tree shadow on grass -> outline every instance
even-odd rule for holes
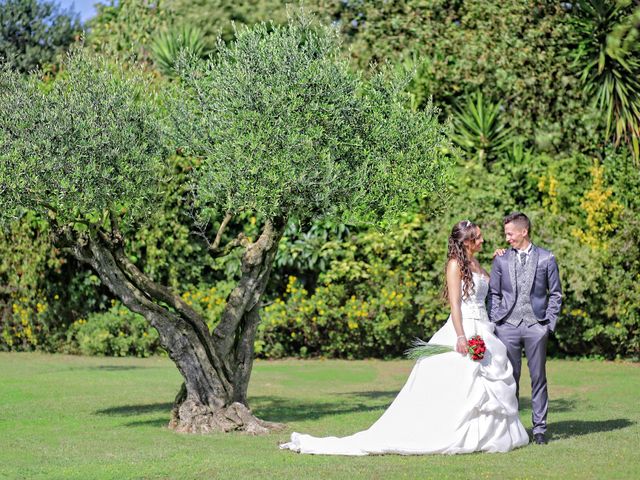
[[[363,392],[341,393],[353,398],[338,402],[307,401],[283,397],[267,396],[253,396],[250,400],[250,406],[254,414],[260,418],[271,421],[280,422],[286,422],[308,420],[315,420],[326,416],[347,414],[383,410],[388,406],[397,393],[396,391],[373,391],[369,392]],[[142,426],[167,427],[173,403],[154,403],[153,404],[127,405],[117,406],[95,411],[94,415],[103,415],[129,417],[154,413],[164,414],[162,418],[129,421],[125,426],[137,427]],[[369,400],[366,404],[356,398],[358,397]]]
[[[619,418],[598,421],[566,420],[556,422],[554,421],[550,422],[547,434],[549,440],[560,440],[595,433],[617,430],[629,427],[636,423],[628,419]],[[549,412],[554,413],[568,412],[577,410],[577,400],[564,398],[551,399],[549,403]],[[521,411],[531,412],[531,398],[527,397],[520,397],[520,407]]]
[[[625,419],[611,419],[613,420],[593,421],[568,421],[554,422],[551,426],[553,431],[548,433],[548,437],[550,441],[562,440],[574,437],[579,436],[622,429],[635,425],[635,422]],[[319,415],[308,414],[303,418],[291,418],[291,415],[285,414],[278,418],[274,417],[268,410],[256,409],[257,416],[265,420],[282,422],[300,420],[316,419],[323,415],[343,414],[352,413],[348,410],[344,410],[326,411]],[[124,426],[133,427],[145,427],[164,428],[168,426],[169,420],[169,411],[166,418],[162,418],[129,422]],[[356,409],[356,411],[365,411],[376,410],[376,408],[365,407],[361,410]]]
[[[140,366],[124,365],[120,366],[116,365],[100,365],[96,366],[85,366],[76,369],[79,370],[90,370],[113,371],[123,371],[143,369],[147,370],[150,368],[154,368],[156,367]]]
[[[573,399],[560,398],[556,399],[550,399],[549,404],[549,411],[554,413],[567,412],[576,410],[577,405],[577,401]],[[519,403],[521,412],[523,410],[531,410],[531,397],[520,397]]]
[[[612,431],[627,428],[637,423],[627,419],[620,418],[614,419],[595,421],[569,420],[557,422],[553,422],[550,426],[550,431],[548,435],[550,440],[560,440],[595,433]]]
[[[132,427],[139,427],[143,426],[154,427],[166,427],[169,422],[170,414],[173,404],[171,403],[152,403],[154,404],[130,405],[125,405],[98,410],[93,413],[96,415],[105,415],[117,417],[132,417],[153,414],[153,413],[162,414],[162,417],[158,418],[142,420],[136,420],[123,424],[123,426]]]
[[[306,420],[316,420],[326,416],[349,414],[385,410],[397,393],[396,391],[384,392],[373,392],[358,392],[339,394],[362,398],[376,401],[364,403],[356,398],[352,400],[346,399],[340,402],[304,401],[288,398],[269,396],[256,396],[251,398],[251,405],[253,413],[260,418],[271,421],[280,422],[286,422]]]
[[[123,416],[129,416],[142,415],[151,413],[164,412],[169,413],[173,407],[173,403],[153,403],[155,404],[137,405],[126,405],[108,408],[94,412],[95,414],[100,415]]]
[[[167,412],[166,418],[162,418],[140,421],[135,421],[124,424],[124,426],[131,427],[147,427],[160,428],[164,428],[168,427],[169,421],[169,412]]]
[[[398,394],[400,390],[393,390],[391,391],[367,391],[347,392],[336,394],[341,396],[356,397],[364,398],[372,400],[378,400],[386,402],[388,406]]]

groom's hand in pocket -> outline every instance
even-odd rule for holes
[[[554,333],[550,326],[550,322],[549,320],[545,320],[538,323],[546,328],[548,335],[550,335]]]

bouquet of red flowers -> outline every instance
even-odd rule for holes
[[[417,339],[412,343],[412,347],[405,352],[405,357],[412,359],[417,359],[442,353],[453,351],[455,351],[455,347],[444,345],[434,344],[430,344],[419,339]],[[486,351],[486,346],[484,341],[480,335],[473,335],[468,341],[468,352],[471,360],[478,361],[483,359]]]
[[[486,351],[486,346],[484,341],[481,336],[477,335],[473,335],[468,341],[468,351],[470,356],[472,360],[477,361],[482,360]]]

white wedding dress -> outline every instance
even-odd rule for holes
[[[487,349],[484,360],[475,361],[456,352],[445,353],[418,359],[406,383],[393,402],[379,419],[368,429],[346,437],[328,437],[320,438],[293,432],[290,442],[280,445],[280,448],[308,454],[349,455],[358,456],[372,454],[455,454],[479,451],[505,452],[529,443],[528,435],[519,419],[515,383],[505,347],[493,333],[494,327],[489,321],[484,302],[488,291],[488,282],[484,276],[474,273],[474,294],[462,302],[462,314],[464,330],[468,338],[477,333],[484,339]],[[457,337],[450,317],[445,325],[432,337],[429,343],[455,346]]]

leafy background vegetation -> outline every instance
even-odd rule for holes
[[[384,65],[396,71],[416,74],[406,88],[413,109],[439,108],[443,120],[450,118],[455,149],[449,191],[436,212],[418,199],[400,224],[389,231],[319,218],[290,224],[281,243],[256,344],[258,357],[303,356],[354,358],[399,356],[415,336],[427,337],[445,321],[448,309],[439,299],[447,234],[454,222],[467,217],[481,224],[487,241],[480,261],[488,268],[492,249],[503,246],[501,218],[512,211],[523,210],[532,218],[534,242],[554,251],[559,261],[564,290],[563,312],[550,347],[554,356],[640,357],[640,186],[638,151],[640,107],[640,6],[635,1],[469,1],[327,2],[317,0],[302,2],[324,22],[337,27],[351,68],[369,76]],[[0,348],[7,350],[41,350],[114,355],[148,355],[161,351],[152,331],[116,303],[94,275],[79,268],[75,261],[51,245],[45,221],[28,211],[0,232]],[[100,6],[96,17],[89,22],[83,45],[107,58],[142,68],[154,87],[159,108],[173,108],[162,98],[176,86],[174,70],[182,46],[201,57],[214,48],[217,37],[229,42],[237,28],[265,20],[286,21],[286,4],[273,0],[238,2],[219,0],[140,2],[123,0],[114,5]],[[187,175],[197,161],[180,151],[168,153],[165,195],[144,224],[130,226],[134,239],[127,248],[134,261],[158,281],[169,285],[205,314],[213,328],[240,266],[239,259],[212,260],[206,253],[192,209]],[[19,34],[4,34],[0,52],[9,68],[23,72],[34,65],[44,68],[40,88],[51,89],[61,62],[48,51],[30,51],[26,58]],[[247,213],[229,225],[229,238],[241,232],[256,237],[259,220]],[[0,18],[16,18],[16,10],[34,2],[0,1]],[[54,52],[66,50],[69,36],[50,32]],[[63,19],[70,33],[78,31],[73,21]],[[211,234],[208,226],[199,225],[201,234]]]

